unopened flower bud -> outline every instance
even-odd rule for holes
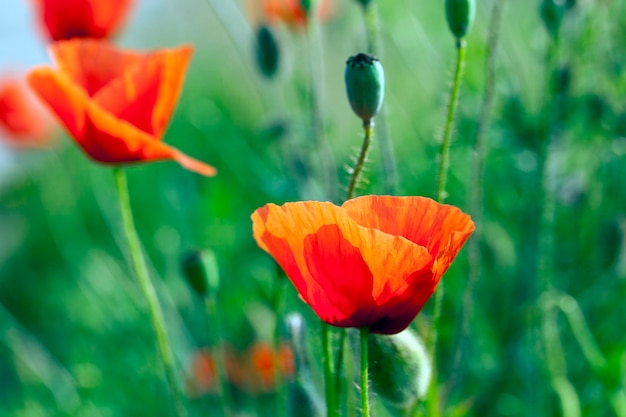
[[[554,37],[558,34],[566,9],[566,4],[564,0],[543,0],[540,7],[540,14],[543,22],[550,35]]]
[[[475,0],[445,0],[446,17],[450,30],[457,40],[463,39],[469,31],[473,23],[475,17],[476,7]]]
[[[351,57],[347,60],[345,72],[345,81],[347,94],[349,102],[353,110],[365,123],[369,123],[374,116],[378,113],[382,105],[384,96],[384,73],[383,68],[378,58],[368,54],[360,53]]]
[[[356,0],[356,2],[360,4],[365,8],[366,8],[371,4],[373,0]]]
[[[314,12],[317,6],[318,1],[316,0],[299,0],[300,6],[305,14],[306,16],[310,16],[315,13]]]
[[[186,253],[183,257],[181,263],[181,268],[184,276],[191,287],[198,295],[205,296],[210,293],[214,293],[217,289],[219,285],[219,273],[216,259],[214,253],[208,249],[202,250],[193,250]]]
[[[405,409],[413,405],[417,399],[423,398],[426,393],[431,377],[431,364],[421,340],[413,331],[408,329],[400,333],[391,336],[385,335],[370,334],[368,338],[368,349],[369,375],[372,383],[372,387],[385,402],[387,406],[396,409]]]
[[[258,28],[256,35],[256,40],[255,51],[257,64],[261,73],[268,78],[272,78],[277,72],[279,64],[280,52],[277,40],[269,27],[265,25],[263,25]]]

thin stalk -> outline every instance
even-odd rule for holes
[[[221,322],[217,302],[215,295],[207,295],[205,298],[205,307],[209,322],[213,324],[213,329],[215,340],[215,345],[213,349],[213,353],[216,360],[216,387],[218,395],[222,404],[223,414],[225,417],[229,417],[233,416],[233,403],[227,382],[227,378],[225,366],[225,355],[222,342]]]
[[[347,200],[352,199],[355,194],[357,185],[364,166],[371,143],[373,130],[374,121],[364,121],[363,124],[364,134],[364,138],[363,142],[355,167],[354,167],[347,194]]]
[[[325,135],[324,118],[322,110],[323,102],[323,92],[322,87],[324,84],[323,57],[321,37],[315,21],[311,18],[308,28],[307,37],[308,42],[310,82],[310,95],[311,129],[313,138],[319,158],[325,190],[329,199],[335,201],[337,197],[337,179],[333,153],[328,143]]]
[[[321,334],[322,340],[323,362],[325,386],[327,417],[337,417],[339,416],[335,392],[333,373],[332,349],[330,337],[330,326],[322,321],[322,330]]]
[[[450,163],[450,144],[452,133],[452,126],[457,105],[465,57],[465,41],[462,39],[456,41],[457,57],[453,81],[451,88],[447,109],[446,121],[440,149],[440,161],[438,173],[436,200],[441,203],[446,201],[447,195],[446,188],[448,171]],[[439,285],[435,295],[435,301],[431,328],[426,339],[429,352],[434,363],[437,340],[437,329],[441,315],[444,289],[442,280]],[[436,367],[433,363],[433,372],[436,373]]]
[[[342,370],[343,366],[345,346],[346,342],[346,328],[339,328],[339,335],[338,348],[336,353],[334,365],[335,391],[338,398],[342,397],[345,391],[346,383]]]
[[[369,329],[365,327],[360,329],[360,352],[361,374],[361,401],[362,417],[369,417],[370,415],[369,409],[368,382],[368,339]]]
[[[174,366],[173,354],[169,343],[162,311],[155,289],[150,279],[144,258],[142,253],[141,246],[134,224],[126,176],[122,168],[114,168],[116,188],[124,230],[128,244],[132,266],[148,306],[153,328],[156,336],[159,353],[164,369],[167,382],[177,416],[181,417],[186,416],[186,411],[183,405],[182,398],[177,382]]]
[[[480,246],[482,234],[481,226],[483,215],[483,180],[486,150],[486,134],[489,127],[495,97],[496,75],[496,62],[502,17],[506,0],[499,0],[494,2],[491,14],[489,37],[486,51],[485,74],[485,87],[480,115],[474,141],[474,150],[472,159],[469,198],[469,212],[472,216],[474,223],[479,226],[473,236],[468,243],[468,279],[463,295],[460,332],[453,363],[452,374],[448,384],[450,390],[454,384],[461,383],[457,379],[470,324],[473,314],[473,305],[474,289],[481,275],[480,254]]]
[[[383,107],[377,117],[378,126],[377,131],[377,135],[380,146],[385,182],[385,193],[390,194],[394,194],[397,186],[397,171],[391,136],[389,130],[386,107]],[[374,2],[362,8],[364,21],[366,30],[367,48],[368,53],[376,56],[382,60],[382,42],[380,34],[380,21],[377,3]]]
[[[284,296],[286,288],[287,279],[283,276],[283,272],[279,269],[275,278],[272,300],[272,304],[275,316],[275,324],[273,336],[273,346],[275,352],[280,352],[282,340],[281,335],[281,327],[283,322],[284,308]],[[277,360],[274,364],[274,384],[277,389],[276,400],[276,411],[275,415],[278,417],[284,416],[288,407],[288,400],[287,385],[282,370],[280,360]]]

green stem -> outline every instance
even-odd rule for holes
[[[397,172],[395,159],[389,127],[387,121],[387,114],[386,107],[383,107],[377,117],[377,136],[380,148],[385,181],[385,193],[390,194],[394,194],[397,186]],[[366,29],[367,47],[368,53],[375,55],[382,60],[382,44],[381,40],[378,8],[376,3],[371,3],[363,9],[363,17]]]
[[[328,198],[332,201],[336,200],[337,196],[337,179],[333,153],[329,145],[325,136],[324,120],[323,116],[322,107],[323,102],[322,95],[322,87],[324,83],[323,60],[322,44],[316,23],[312,18],[309,22],[307,37],[309,45],[307,49],[309,53],[310,79],[310,97],[311,129],[314,141],[319,157],[325,189]]]
[[[496,61],[502,17],[504,6],[506,0],[495,1],[491,12],[489,36],[486,53],[485,74],[485,87],[480,115],[474,141],[474,150],[472,159],[469,198],[469,210],[476,225],[481,226],[483,215],[483,180],[486,150],[486,135],[490,122],[495,97],[496,75]],[[473,305],[474,289],[479,279],[481,271],[480,258],[480,245],[482,234],[482,228],[478,226],[473,238],[468,241],[468,280],[464,290],[462,306],[460,333],[454,358],[452,375],[448,384],[449,389],[454,384],[460,383],[457,379],[471,321],[473,314]]]
[[[148,306],[154,331],[156,336],[158,348],[163,365],[167,382],[177,415],[181,417],[186,415],[174,368],[173,354],[168,339],[163,315],[155,289],[150,279],[142,252],[140,242],[135,228],[131,209],[126,176],[122,168],[114,168],[116,187],[124,229],[129,248],[132,266]]]
[[[460,87],[465,57],[465,41],[461,39],[456,42],[457,56],[453,82],[448,102],[446,122],[440,149],[440,161],[438,173],[436,200],[442,204],[447,198],[446,186],[448,170],[450,162],[450,144],[452,128]],[[426,338],[432,360],[435,364],[435,355],[437,340],[437,329],[441,314],[444,290],[443,283],[441,281],[435,295],[435,301],[431,328],[428,337]],[[433,373],[437,368],[433,363]]]
[[[352,199],[354,196],[356,191],[356,187],[364,166],[371,143],[373,128],[373,121],[363,121],[364,135],[364,139],[356,164],[353,171],[347,194],[347,200]]]
[[[338,348],[336,354],[334,365],[334,381],[335,391],[338,398],[340,398],[344,395],[345,383],[346,381],[342,370],[343,366],[345,345],[346,341],[346,328],[339,328],[339,337]]]
[[[362,417],[369,417],[370,415],[369,409],[368,382],[368,340],[369,328],[360,328],[360,345],[361,379],[361,401]]]
[[[321,334],[322,340],[323,362],[325,386],[327,417],[338,417],[338,408],[336,402],[335,389],[334,385],[333,372],[332,349],[330,337],[330,326],[322,321],[322,330]]]
[[[229,389],[227,382],[227,378],[225,366],[225,355],[222,342],[221,322],[216,298],[213,294],[205,297],[205,306],[207,315],[210,323],[213,323],[213,328],[215,343],[213,350],[216,366],[216,388],[222,404],[223,413],[225,417],[229,417],[233,416],[233,404]]]

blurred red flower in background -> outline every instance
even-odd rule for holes
[[[188,169],[207,176],[216,175],[213,167],[196,160],[165,144],[161,140],[181,90],[187,66],[192,54],[192,48],[187,46],[174,49],[161,49],[146,54],[118,49],[103,41],[77,39],[55,43],[50,46],[51,54],[59,69],[43,67],[31,71],[28,76],[29,84],[54,113],[74,139],[88,155],[96,161],[108,164],[121,164],[133,162],[173,159]]]
[[[52,137],[51,121],[27,87],[18,78],[8,77],[0,82],[0,128],[7,143],[12,146],[19,147],[39,147],[48,145]]]
[[[395,334],[406,328],[419,312],[434,291],[440,279],[475,228],[469,216],[452,206],[440,204],[428,198],[417,197],[365,196],[346,201],[340,208],[328,202],[296,202],[279,206],[269,204],[255,211],[252,216],[254,236],[259,246],[274,257],[289,277],[301,297],[325,323],[340,327],[368,327],[372,333]]]
[[[76,38],[93,38],[100,39],[110,37],[120,25],[126,17],[134,0],[33,0],[38,14],[49,37],[54,41]]]
[[[261,0],[261,12],[268,24],[276,24],[282,22],[292,27],[304,27],[307,23],[307,18],[305,10],[301,6],[300,0]],[[320,0],[317,10],[317,17],[321,20],[326,20],[332,15],[333,9],[333,5],[331,0]]]
[[[294,355],[292,349],[286,344],[281,345],[277,351],[268,343],[258,342],[251,345],[243,354],[237,354],[231,349],[225,349],[224,366],[228,382],[240,389],[250,394],[268,393],[276,388],[275,382],[278,372],[283,377],[289,377],[295,373]],[[208,349],[199,349],[193,357],[191,367],[191,378],[187,383],[187,390],[189,395],[195,397],[205,393],[217,393],[217,369],[215,359]]]

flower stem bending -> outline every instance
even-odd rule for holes
[[[148,306],[154,331],[157,339],[157,343],[161,359],[164,367],[166,379],[175,408],[177,416],[182,417],[187,415],[184,408],[180,391],[177,382],[174,369],[173,353],[169,344],[163,315],[155,289],[150,279],[142,252],[140,242],[135,228],[131,209],[126,176],[122,168],[115,168],[115,181],[125,235],[128,243],[132,266]]]
[[[361,401],[362,417],[370,417],[369,409],[368,386],[368,339],[369,329],[366,327],[360,329],[360,351],[361,373]]]
[[[452,126],[457,105],[465,57],[465,41],[461,39],[456,42],[457,56],[456,65],[447,110],[447,116],[440,151],[440,161],[438,173],[436,200],[442,204],[447,198],[446,186],[448,170],[450,163],[450,145]],[[434,362],[434,354],[436,350],[438,324],[441,314],[444,290],[443,284],[441,281],[435,295],[435,301],[431,329],[427,338],[427,342],[428,350]]]
[[[355,194],[357,185],[364,166],[371,143],[374,122],[370,120],[370,121],[363,121],[364,135],[364,140],[355,166],[352,175],[347,194],[347,201],[353,198]]]

